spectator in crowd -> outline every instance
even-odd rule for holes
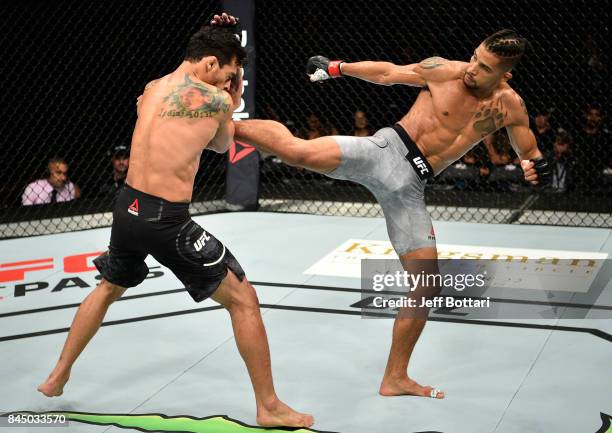
[[[601,190],[601,180],[604,170],[612,167],[612,155],[611,151],[612,141],[612,137],[608,130],[603,127],[604,115],[600,107],[595,105],[589,105],[583,115],[583,121],[574,135],[574,144],[573,153],[576,163],[576,173],[580,180],[580,184],[576,184],[586,191],[597,192]]]
[[[537,110],[535,114],[535,127],[533,128],[533,132],[536,138],[539,147],[544,155],[552,152],[553,148],[553,144],[555,137],[555,133],[551,124],[551,115],[550,111],[546,109]]]
[[[551,160],[552,164],[552,183],[550,187],[554,192],[565,192],[571,189],[573,178],[572,180],[573,173],[574,161],[572,157],[572,137],[567,131],[560,131],[555,138]]]
[[[369,125],[368,119],[364,111],[358,110],[353,115],[354,120],[353,129],[350,134],[351,136],[365,137],[373,135],[374,133],[373,129]]]
[[[305,139],[313,139],[318,138],[323,136],[334,135],[338,135],[337,129],[331,125],[327,123],[322,122],[316,114],[312,113],[307,116],[306,128],[302,128],[299,133],[298,136]]]
[[[37,180],[27,185],[22,196],[22,205],[26,206],[29,205],[62,202],[70,201],[80,197],[80,189],[68,179],[68,164],[63,158],[55,157],[49,160],[47,168],[47,178]]]
[[[113,170],[111,175],[100,189],[100,195],[115,195],[123,187],[128,170],[129,164],[129,148],[124,145],[117,145],[109,153]]]

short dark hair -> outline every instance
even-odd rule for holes
[[[483,42],[485,48],[497,56],[502,58],[511,68],[515,66],[524,54],[528,43],[527,39],[519,36],[517,32],[511,29],[502,29],[487,37]]]
[[[54,156],[50,158],[48,162],[48,166],[52,165],[50,164],[54,164],[58,163],[61,164],[68,165],[68,164],[64,158],[59,156]]]
[[[247,53],[241,45],[240,37],[236,34],[237,27],[215,27],[206,25],[191,36],[187,45],[184,60],[194,63],[207,56],[215,56],[219,62],[220,67],[229,64],[234,58],[239,66],[245,66]]]

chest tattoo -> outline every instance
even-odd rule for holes
[[[473,128],[483,137],[485,137],[503,126],[504,120],[507,116],[507,112],[504,107],[501,98],[498,98],[497,100],[485,105],[475,114],[474,119]]]

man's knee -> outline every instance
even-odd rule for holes
[[[228,279],[223,284],[222,293],[217,293],[212,297],[231,313],[239,311],[254,310],[259,310],[259,302],[254,288],[245,278],[241,281],[232,274],[230,277],[228,272]]]
[[[119,299],[122,296],[126,289],[120,286],[113,284],[103,278],[99,285],[96,287],[95,292],[96,296],[103,302],[108,305]]]

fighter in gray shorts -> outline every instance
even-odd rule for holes
[[[333,136],[341,150],[341,165],[326,176],[337,179],[354,181],[368,188],[381,206],[384,213],[389,237],[396,252],[400,256],[410,251],[427,247],[435,247],[436,243],[431,218],[426,208],[424,197],[426,178],[431,176],[433,171],[414,143],[399,125],[383,128],[370,137]]]

